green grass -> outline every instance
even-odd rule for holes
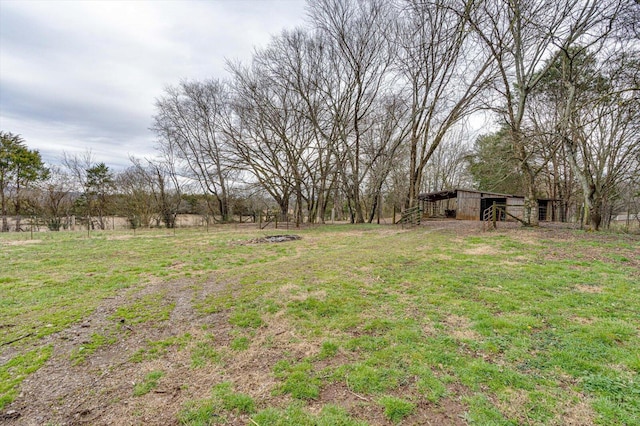
[[[195,426],[200,426],[225,423],[226,416],[228,412],[234,412],[238,414],[251,414],[255,412],[255,401],[248,395],[233,391],[231,383],[227,382],[223,382],[214,386],[211,392],[211,397],[203,400],[192,401],[188,401],[178,415],[179,422],[184,425]]]
[[[328,226],[296,231],[303,239],[292,243],[244,245],[234,243],[265,235],[256,231],[239,232],[227,227],[209,234],[179,230],[177,234],[140,232],[134,238],[107,240],[108,234],[95,233],[90,240],[75,234],[45,234],[40,243],[2,246],[0,257],[0,336],[3,342],[23,338],[7,346],[19,353],[0,368],[2,396],[5,405],[16,396],[21,380],[45,362],[47,349],[33,350],[41,338],[87,317],[103,299],[125,288],[133,294],[152,280],[189,279],[194,290],[194,314],[219,318],[227,336],[225,341],[200,332],[146,343],[133,352],[130,362],[147,363],[181,352],[196,373],[212,366],[221,371],[266,371],[274,384],[259,397],[234,392],[235,376],[223,376],[209,398],[186,401],[178,418],[183,425],[216,424],[238,415],[245,424],[306,425],[376,423],[361,413],[375,413],[393,423],[430,414],[426,411],[453,401],[469,424],[561,424],[573,408],[584,410],[584,422],[602,425],[640,424],[640,240],[637,236],[563,231],[558,234],[529,229],[468,235],[422,228],[404,232],[373,226]],[[126,324],[165,324],[173,308],[169,293],[151,293],[144,297],[132,297],[113,314],[112,320],[124,319]],[[342,407],[339,399],[324,402],[324,391],[333,387],[358,395],[360,412]],[[73,357],[79,363],[100,347],[111,343],[109,333],[94,335]],[[208,280],[224,284],[219,291],[199,293]],[[252,365],[260,349],[269,353],[269,364]],[[0,244],[12,236],[0,235]]]
[[[278,391],[286,394],[290,394],[293,398],[305,400],[318,398],[320,389],[321,381],[314,373],[312,363],[308,359],[294,366],[287,361],[283,360],[277,363],[274,367],[275,376],[282,379],[282,385]]]
[[[191,368],[200,368],[204,367],[210,363],[215,363],[220,362],[222,358],[220,352],[216,348],[212,341],[201,341],[196,343],[195,347],[191,351]]]
[[[186,335],[155,341],[148,341],[145,347],[138,349],[130,358],[131,362],[139,363],[145,361],[158,359],[166,355],[170,348],[174,347],[178,350],[184,349],[188,343],[192,340],[192,336],[189,334],[184,334]]]
[[[51,355],[53,350],[52,346],[48,345],[40,349],[32,350],[20,355],[16,356],[6,363],[0,366],[0,409],[2,409],[8,404],[13,401],[17,394],[17,388],[28,375],[38,370],[47,360]]]
[[[254,422],[260,425],[281,426],[363,426],[368,423],[352,418],[344,408],[334,405],[324,405],[321,412],[315,415],[307,411],[299,404],[293,404],[283,409],[275,408],[269,408],[261,411],[253,417]]]
[[[146,375],[143,381],[135,384],[133,392],[133,396],[140,396],[144,395],[148,393],[153,389],[157,388],[159,379],[164,376],[165,373],[162,371],[153,371]]]
[[[394,423],[398,423],[413,412],[415,408],[415,404],[412,403],[401,398],[390,396],[384,396],[378,401],[380,405],[384,407],[384,413],[386,417]]]
[[[175,303],[166,303],[165,294],[152,294],[144,296],[138,300],[132,302],[127,305],[119,307],[111,317],[111,319],[122,321],[123,323],[136,325],[135,324],[150,322],[160,322],[168,320],[171,313],[175,306]]]

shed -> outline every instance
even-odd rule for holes
[[[508,213],[519,218],[523,218],[524,197],[515,195],[475,190],[463,189],[452,189],[440,191],[419,194],[418,198],[425,216],[433,218],[453,218],[461,220],[482,220],[482,215],[484,211],[491,206],[494,202],[499,205],[505,206]],[[500,220],[514,220],[507,217],[500,217]]]

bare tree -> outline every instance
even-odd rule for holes
[[[234,116],[230,118],[226,128],[233,145],[234,153],[251,174],[277,202],[283,219],[288,215],[290,199],[293,192],[297,192],[299,197],[300,185],[299,166],[300,158],[297,154],[297,139],[301,137],[299,133],[300,123],[293,111],[289,100],[290,90],[286,85],[274,85],[267,71],[255,62],[253,67],[249,68],[238,64],[230,66],[234,76],[234,90],[235,96],[233,104]]]
[[[630,51],[616,57],[606,57],[604,68],[597,67],[596,57],[581,49],[579,53],[568,51],[560,58],[561,69],[560,78],[564,102],[561,119],[557,127],[569,161],[582,189],[585,209],[585,221],[598,231],[603,221],[608,225],[609,209],[623,185],[632,181],[639,168],[640,148],[640,90],[634,82],[639,74],[640,54],[629,57]],[[636,76],[630,75],[628,69],[635,69]]]
[[[468,159],[471,149],[467,142],[468,130],[461,124],[449,131],[442,141],[433,153],[431,159],[426,165],[423,175],[422,190],[427,192],[438,191],[453,188],[470,188],[473,186],[471,177],[467,170]]]
[[[66,152],[63,153],[62,163],[69,173],[76,191],[80,192],[81,196],[79,200],[84,201],[84,214],[88,229],[90,229],[92,221],[91,217],[92,213],[92,205],[91,198],[89,194],[90,189],[89,187],[88,170],[95,165],[94,157],[91,151],[88,150],[81,154],[76,154],[72,155]]]
[[[185,166],[185,174],[197,182],[205,194],[213,195],[217,203],[216,209],[210,204],[209,209],[213,213],[217,210],[223,221],[230,220],[229,196],[235,170],[225,136],[221,129],[222,119],[229,105],[227,84],[217,80],[209,80],[205,82],[182,82],[179,87],[170,87],[166,89],[165,96],[157,100],[156,105],[157,110],[152,128],[158,137],[160,145],[169,145]]]
[[[325,88],[324,98],[333,114],[333,124],[335,128],[335,142],[332,146],[343,190],[347,197],[352,222],[360,223],[364,222],[363,205],[361,201],[362,184],[365,178],[361,165],[363,136],[368,130],[366,126],[373,122],[370,118],[375,102],[387,86],[388,70],[394,55],[393,46],[386,35],[390,29],[391,17],[389,3],[381,0],[362,1],[320,0],[310,4],[310,16],[315,27],[328,42],[326,47],[329,51],[327,66],[338,78],[334,85]]]
[[[339,74],[331,65],[336,63],[326,45],[331,42],[319,32],[313,33],[300,29],[291,32],[283,31],[281,35],[274,38],[267,48],[259,52],[254,59],[271,77],[273,84],[286,85],[289,89],[295,102],[291,102],[289,108],[302,120],[308,123],[310,128],[305,134],[307,149],[305,167],[308,178],[306,182],[308,220],[324,222],[327,207],[336,184],[336,169],[335,146],[341,127],[341,119],[333,106],[334,88],[339,85]]]
[[[132,228],[149,227],[153,216],[158,213],[158,208],[153,197],[153,177],[139,159],[130,157],[132,166],[119,173],[116,177],[116,184],[119,190],[119,194],[122,198],[121,205],[122,210],[126,215],[130,225]]]
[[[39,184],[40,193],[39,200],[40,208],[45,217],[48,228],[52,231],[58,231],[64,227],[69,226],[69,219],[73,203],[73,190],[74,188],[71,176],[61,167],[51,166],[48,178]]]
[[[400,48],[397,71],[400,76],[404,95],[411,110],[409,117],[409,183],[406,206],[413,206],[420,189],[425,168],[440,144],[455,125],[478,109],[480,96],[492,80],[495,66],[487,53],[477,48],[476,40],[472,36],[468,19],[457,10],[465,11],[470,7],[464,2],[454,5],[449,1],[434,0],[430,1],[402,1],[398,16],[398,29],[393,38]]]

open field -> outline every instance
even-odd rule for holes
[[[115,424],[260,425],[635,425],[640,423],[640,236],[548,229],[500,229],[495,232],[480,232],[479,223],[464,230],[435,223],[407,230],[389,226],[331,226],[278,232],[226,227],[197,230],[92,233],[90,240],[82,233],[41,233],[32,241],[24,234],[0,234],[0,423],[11,425]],[[260,237],[285,232],[299,234],[300,240],[275,243],[258,241]]]

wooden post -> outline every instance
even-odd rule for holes
[[[492,211],[492,220],[493,228],[496,229],[497,213],[497,205],[495,201],[493,202]]]

